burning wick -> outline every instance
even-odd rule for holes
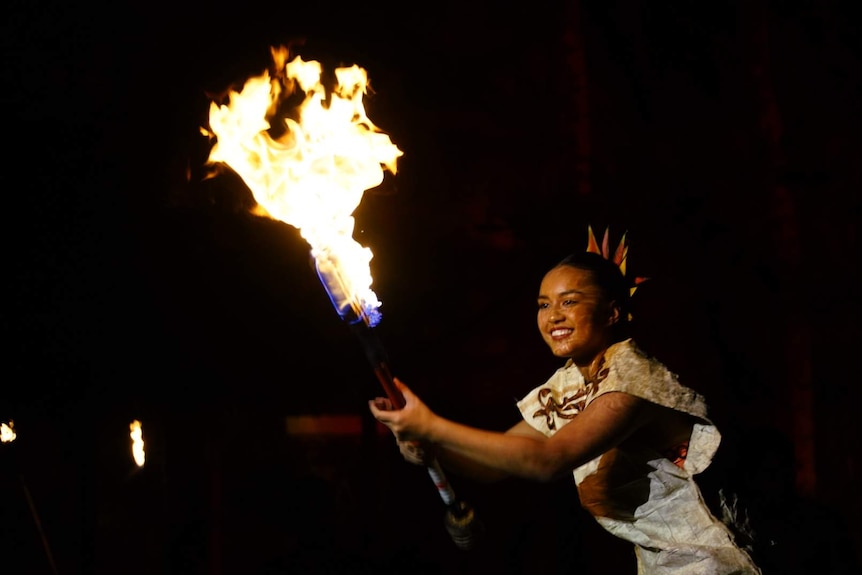
[[[130,429],[130,436],[132,440],[132,452],[134,460],[138,467],[143,467],[145,460],[144,442],[143,439],[141,421],[135,420],[129,425]]]
[[[8,424],[4,422],[0,424],[0,442],[5,443],[9,443],[15,440],[17,436],[16,432],[14,430],[14,421],[10,420]]]

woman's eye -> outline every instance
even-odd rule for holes
[[[564,306],[571,306],[577,304],[577,300],[576,300],[568,299],[570,300],[565,300],[563,303]]]
[[[541,310],[546,309],[550,306],[549,305],[548,303],[540,302],[538,304],[538,309]]]

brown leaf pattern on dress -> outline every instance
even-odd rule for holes
[[[545,417],[546,423],[549,430],[556,430],[556,418],[572,419],[586,407],[587,397],[598,392],[600,384],[609,375],[609,368],[604,367],[604,356],[598,364],[598,372],[595,378],[585,382],[584,387],[571,396],[564,396],[559,403],[555,399],[551,388],[539,388],[537,400],[542,408],[533,413],[533,417]]]

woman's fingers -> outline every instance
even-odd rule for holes
[[[378,397],[372,400],[372,405],[377,409],[383,411],[389,411],[393,409],[391,401],[388,398]]]
[[[421,443],[414,441],[399,441],[398,443],[399,449],[403,457],[408,461],[415,464],[425,464],[427,454]]]
[[[409,393],[409,388],[398,378],[393,376],[393,380],[396,385],[396,386],[401,392],[408,391]]]
[[[390,416],[393,412],[391,403],[388,399],[382,398],[376,398],[368,401],[370,411],[375,419],[388,426],[390,425]]]

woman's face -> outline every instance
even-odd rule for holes
[[[559,266],[549,271],[544,277],[539,290],[537,322],[541,335],[555,356],[570,358],[579,366],[587,366],[612,343],[612,326],[620,318],[616,306],[605,298],[593,281],[591,272],[567,266]]]

